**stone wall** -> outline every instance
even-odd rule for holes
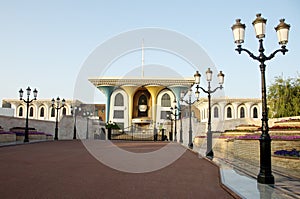
[[[87,128],[87,118],[81,117],[77,117],[76,128],[77,135],[77,139],[86,139],[86,135],[88,131],[88,139],[94,139],[95,135],[100,135],[101,130],[105,130],[105,124],[100,122],[96,120],[89,119]],[[74,132],[74,118],[71,116],[65,116],[60,118],[58,125],[58,139],[72,139]],[[53,135],[54,139],[55,129],[56,122],[52,121],[47,121],[41,120],[29,119],[29,127],[35,128],[38,132],[42,132]],[[4,131],[8,131],[14,127],[25,127],[25,118],[19,118],[4,116],[0,116],[0,125]]]
[[[52,134],[54,133],[55,123],[56,122],[50,121],[45,121],[41,120],[29,119],[29,123],[28,121],[29,127],[35,128],[38,132],[42,132]],[[9,131],[11,128],[16,127],[25,127],[25,122],[27,121],[23,118],[19,118],[6,116],[0,116],[0,127],[1,125],[4,131]]]
[[[259,140],[247,140],[235,139],[213,138],[213,149],[215,157],[225,158],[230,161],[235,160],[240,160],[254,165],[259,166],[259,159],[260,155]],[[276,168],[276,170],[282,170],[286,173],[299,177],[300,177],[300,158],[278,157],[273,155],[275,151],[280,150],[290,150],[294,148],[297,150],[300,150],[300,140],[272,140],[271,144],[272,164],[272,168]],[[195,146],[197,146],[202,151],[201,155],[205,155],[206,145],[206,138],[196,138],[194,141]]]

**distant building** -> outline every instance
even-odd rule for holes
[[[246,118],[255,119],[259,119],[261,118],[261,114],[262,106],[261,99],[253,98],[230,98],[226,97],[228,98],[213,98],[211,101],[211,117],[212,121],[223,121],[235,119],[241,119]],[[196,102],[195,107],[196,105],[200,112],[200,121],[203,122],[207,122],[208,118],[208,99],[206,98],[200,98],[198,102]]]
[[[65,100],[65,106],[59,110],[59,118],[64,115],[73,115],[72,107],[77,106],[75,107],[80,107],[80,111],[77,111],[77,116],[84,116],[83,112],[84,113],[89,112],[90,117],[92,117],[96,119],[100,119],[101,121],[105,121],[105,104],[84,104],[76,99],[76,101],[70,100]],[[29,119],[48,120],[55,121],[56,117],[56,110],[52,106],[51,99],[38,99],[29,104]],[[0,115],[11,116],[21,118],[26,118],[26,103],[18,99],[2,99],[2,109],[0,109]]]

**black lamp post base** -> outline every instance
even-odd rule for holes
[[[28,137],[27,140],[25,137],[24,142],[24,143],[29,142],[29,141]]]
[[[55,128],[55,135],[54,140],[58,140],[58,128]]]
[[[76,127],[74,126],[73,139],[76,139]]]
[[[257,178],[257,182],[263,184],[275,184],[274,176],[271,174],[272,175],[267,175],[260,173]]]
[[[211,161],[213,159],[214,155],[213,151],[212,150],[208,152],[206,152],[206,157],[210,159]]]
[[[193,149],[193,143],[189,143],[191,144],[188,144],[188,147],[191,149]]]

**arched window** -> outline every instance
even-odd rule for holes
[[[30,107],[29,116],[32,117],[33,117],[34,111],[33,107]]]
[[[232,118],[232,111],[231,107],[228,107],[227,110],[227,118]]]
[[[244,107],[241,107],[240,110],[240,118],[245,118],[245,111]]]
[[[19,115],[18,113],[19,117],[21,117],[23,116],[23,107],[20,107],[19,110]]]
[[[162,96],[161,101],[161,106],[164,107],[171,107],[171,100],[169,94],[166,93]]]
[[[62,115],[65,116],[66,114],[66,108],[63,108],[62,111]]]
[[[253,118],[258,118],[258,111],[256,107],[254,107],[253,110]]]
[[[40,110],[40,117],[44,117],[44,108],[43,106]]]
[[[52,106],[51,111],[51,117],[55,117],[55,110]]]
[[[120,93],[118,93],[115,97],[114,107],[115,106],[124,106],[124,102],[123,95]]]
[[[218,118],[219,116],[218,111],[218,107],[214,107],[214,118]]]

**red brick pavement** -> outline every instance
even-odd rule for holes
[[[0,198],[94,198],[233,198],[233,196],[220,185],[219,168],[207,160],[198,158],[198,155],[188,150],[177,160],[172,164],[162,169],[153,172],[136,174],[122,172],[110,168],[101,163],[92,156],[88,152],[80,141],[58,141],[3,147],[0,148]],[[115,144],[129,151],[140,152],[155,150],[165,145],[165,143],[159,142],[148,142],[128,143],[116,142]]]

